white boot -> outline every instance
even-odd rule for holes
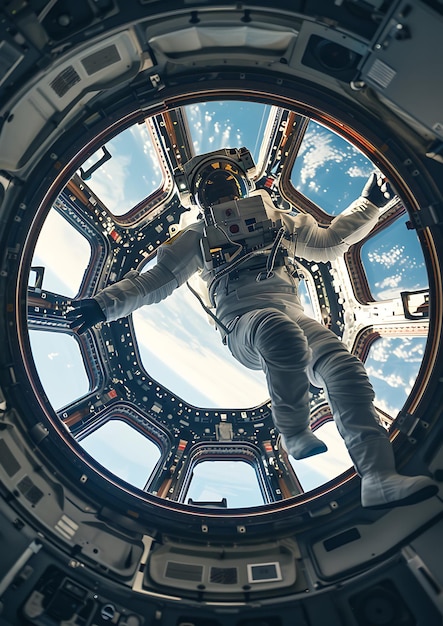
[[[411,477],[398,474],[395,468],[395,460],[392,446],[388,438],[381,437],[369,439],[349,449],[351,457],[361,478],[361,501],[363,508],[382,509],[415,504],[436,495],[439,489],[436,483],[427,476],[417,476]]]
[[[309,428],[307,428],[294,435],[286,436],[281,435],[281,444],[284,450],[294,458],[298,460],[326,452],[328,448],[325,443],[318,439]]]

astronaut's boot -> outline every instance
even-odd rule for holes
[[[326,452],[328,448],[327,448],[326,444],[316,437],[308,426],[307,428],[293,435],[289,436],[281,435],[281,444],[284,450],[294,458],[298,460],[309,457]]]
[[[361,478],[361,502],[363,507],[374,509],[384,509],[415,504],[433,496],[439,491],[438,486],[427,476],[415,476],[411,477],[398,474],[395,468],[395,460],[392,446],[388,438],[380,437],[368,439],[364,442],[353,446],[348,450]]]

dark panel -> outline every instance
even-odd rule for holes
[[[383,580],[371,587],[355,595],[350,598],[350,604],[356,619],[359,626],[374,626],[379,624],[385,626],[416,626],[417,622],[404,601],[399,592],[390,580]]]
[[[11,477],[18,472],[21,466],[16,459],[3,439],[0,439],[0,464],[2,465],[9,477]]]

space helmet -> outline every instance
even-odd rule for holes
[[[251,183],[247,178],[245,173],[232,161],[218,158],[211,161],[198,170],[193,182],[192,195],[195,201],[200,208],[204,210],[214,205],[248,197],[251,187]]]

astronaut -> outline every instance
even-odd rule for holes
[[[272,418],[280,434],[283,448],[297,460],[325,452],[328,448],[309,428],[309,384],[323,388],[337,426],[361,480],[361,501],[363,507],[378,509],[413,504],[435,495],[439,487],[427,476],[410,477],[397,474],[392,446],[386,431],[380,423],[373,404],[374,392],[362,362],[351,353],[331,330],[305,314],[297,293],[298,280],[294,256],[317,262],[328,262],[340,256],[369,233],[377,222],[380,210],[390,198],[391,190],[382,175],[374,172],[367,182],[359,198],[323,229],[310,214],[296,214],[276,208],[266,190],[255,190],[251,177],[254,168],[249,151],[244,148],[218,151],[192,159],[176,179],[183,205],[199,208],[200,212],[187,227],[182,228],[158,249],[156,267],[144,273],[132,271],[119,281],[103,289],[92,298],[72,302],[72,308],[67,315],[71,327],[81,333],[99,322],[109,322],[127,316],[139,307],[160,302],[196,274],[205,288],[200,292],[193,290],[215,322],[223,340],[235,358],[247,368],[264,371],[271,401]]]

